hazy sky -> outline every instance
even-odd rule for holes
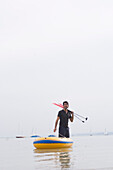
[[[33,128],[35,133],[36,132],[41,135],[45,135],[52,134],[57,113],[61,109],[51,104],[54,102],[61,103],[65,100],[70,101],[70,109],[78,113],[89,117],[89,121],[85,124],[83,124],[76,119],[75,122],[70,124],[71,129],[71,133],[87,132],[91,131],[104,131],[105,127],[109,131],[113,131],[113,0],[56,0],[31,0],[5,0],[0,2],[0,136],[13,136],[20,134],[31,135]]]

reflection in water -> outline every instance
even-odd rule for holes
[[[64,168],[70,168],[70,164],[71,166],[70,161],[70,156],[68,152],[61,152],[59,156],[59,160],[61,163],[61,167]]]
[[[34,154],[35,162],[38,163],[37,166],[43,169],[43,166],[46,165],[50,168],[49,169],[55,168],[59,168],[60,167],[61,169],[66,168],[70,168],[71,166],[71,155],[73,150],[71,149],[73,148],[65,148],[61,149],[34,149]]]

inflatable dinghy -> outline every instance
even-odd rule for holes
[[[33,143],[34,147],[38,149],[55,149],[64,148],[68,148],[72,146],[73,144],[73,140],[69,138],[63,138],[59,137],[61,138],[57,137],[42,137],[35,139],[35,141]]]

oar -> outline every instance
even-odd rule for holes
[[[88,119],[89,118],[79,115],[80,114],[74,113],[74,116],[84,123],[86,122],[79,118],[80,117],[84,119],[87,121]],[[55,105],[59,107],[63,108],[63,105],[62,104],[53,103]],[[78,117],[78,116],[80,116]]]
[[[86,120],[88,120],[88,117],[84,117],[76,113],[75,112],[76,115]]]
[[[85,121],[84,121],[78,117],[74,114],[74,116],[78,119],[83,123],[85,123]]]
[[[64,136],[63,135],[59,133],[61,135],[59,136],[66,137]]]
[[[63,108],[63,105],[61,104],[52,103],[55,105],[59,107]]]

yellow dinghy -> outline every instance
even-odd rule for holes
[[[34,147],[38,149],[55,149],[64,148],[68,148],[72,146],[73,144],[73,140],[69,138],[65,138],[51,137],[42,137],[35,139],[35,141],[33,143]]]

